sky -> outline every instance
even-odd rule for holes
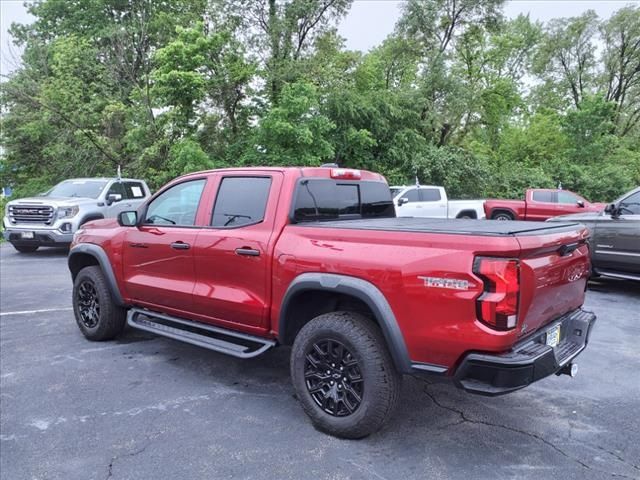
[[[351,10],[339,26],[339,32],[345,39],[347,49],[366,51],[380,44],[393,30],[400,13],[403,0],[355,0]],[[511,19],[521,14],[529,14],[533,20],[547,21],[552,18],[577,16],[592,8],[602,18],[608,18],[617,10],[629,4],[640,4],[640,0],[512,0],[507,2],[504,8],[505,15]],[[12,22],[29,23],[34,20],[27,12],[22,0],[0,0],[0,74],[2,78],[16,68],[16,59],[20,52],[12,45],[8,30]]]

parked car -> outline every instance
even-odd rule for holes
[[[596,212],[604,210],[605,204],[601,203],[591,203],[582,197],[570,191],[555,189],[527,189],[524,200],[510,200],[492,199],[484,201],[484,211],[487,219],[502,220],[525,220],[542,221],[555,216],[583,212]]]
[[[278,345],[292,345],[291,376],[298,400],[317,428],[339,437],[360,438],[380,429],[397,403],[403,374],[440,376],[469,392],[495,396],[517,390],[554,373],[576,374],[575,358],[586,346],[596,316],[581,309],[590,268],[586,228],[578,223],[536,223],[410,218],[396,218],[388,185],[380,174],[357,170],[306,167],[300,168],[246,168],[215,170],[190,174],[170,182],[136,211],[122,212],[117,219],[93,221],[77,232],[68,259],[73,285],[72,301],[77,325],[88,340],[111,340],[129,326],[241,358],[255,357]]]
[[[476,219],[484,218],[483,200],[449,200],[445,188],[440,186],[426,186],[416,185],[412,186],[390,186],[397,217],[458,218]]]
[[[40,246],[55,246],[62,247],[69,246],[77,229],[89,221],[106,218],[115,218],[121,211],[135,209],[150,196],[150,190],[144,181],[135,179],[101,178],[80,178],[66,180],[58,184],[47,192],[37,197],[17,199],[7,203],[3,222],[5,238],[20,252],[25,253],[35,252]]]
[[[569,215],[552,218],[547,221],[558,222],[575,221],[580,222],[587,226],[591,235],[590,242],[593,274],[635,280],[640,280],[640,186],[624,195],[606,207],[604,211]]]

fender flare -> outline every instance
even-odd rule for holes
[[[78,228],[79,228],[85,223],[89,221],[104,219],[104,215],[96,213],[92,214],[88,214],[83,217],[78,223]]]
[[[286,323],[291,300],[296,294],[309,290],[320,290],[353,296],[364,302],[372,311],[381,330],[395,365],[399,372],[409,373],[412,366],[404,338],[391,307],[381,291],[374,284],[362,279],[344,275],[324,273],[303,273],[294,279],[289,286],[283,298],[278,325],[278,335],[282,336],[286,330]]]
[[[89,255],[96,259],[104,275],[113,299],[116,304],[120,306],[126,306],[118,287],[113,269],[106,253],[99,245],[84,243],[75,246],[70,250],[68,258],[68,266],[73,278],[72,262],[81,255]]]
[[[515,211],[508,207],[495,207],[490,211],[490,215],[486,218],[491,219],[496,211],[510,213],[515,221],[516,220],[520,217],[519,216]]]

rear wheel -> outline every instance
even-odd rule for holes
[[[27,245],[19,245],[13,244],[13,246],[18,252],[23,253],[32,253],[38,250],[39,246]]]
[[[295,390],[303,408],[316,428],[329,434],[344,438],[361,438],[379,430],[389,418],[397,403],[401,385],[401,376],[396,370],[378,327],[370,320],[363,316],[352,312],[335,312],[316,317],[304,326],[295,339],[291,357],[291,374]]]
[[[83,335],[89,340],[98,341],[111,340],[121,333],[125,325],[126,313],[125,309],[117,306],[113,301],[102,271],[99,266],[90,266],[82,269],[75,278],[73,290],[73,305],[76,321]]]
[[[497,212],[492,215],[492,219],[502,221],[510,221],[514,220],[514,216],[511,213],[507,212]]]

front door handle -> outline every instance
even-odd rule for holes
[[[175,242],[171,243],[171,248],[178,250],[187,250],[190,248],[190,244],[180,241]]]
[[[234,252],[238,255],[251,256],[258,256],[260,255],[260,251],[258,250],[246,247],[242,247],[244,248],[237,248]]]

